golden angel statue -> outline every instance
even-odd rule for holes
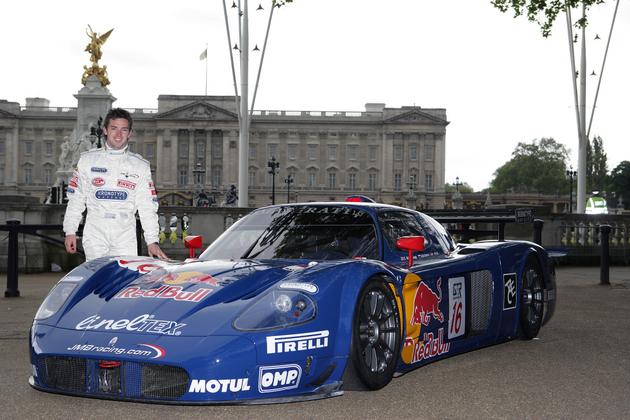
[[[90,60],[92,63],[91,67],[84,66],[84,72],[82,78],[82,82],[85,86],[88,77],[94,75],[98,77],[103,87],[109,84],[106,71],[106,66],[100,67],[98,63],[102,56],[101,46],[106,42],[113,30],[112,28],[107,32],[99,36],[99,34],[92,30],[91,26],[89,24],[86,33],[90,39],[84,51],[91,53]]]

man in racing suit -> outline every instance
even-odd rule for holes
[[[103,148],[95,149],[82,153],[75,171],[69,181],[67,190],[68,202],[63,224],[66,250],[70,253],[75,253],[77,249],[76,233],[84,211],[87,206],[87,214],[83,234],[83,246],[87,261],[104,256],[137,256],[136,225],[135,212],[138,211],[143,229],[149,255],[162,259],[168,259],[157,243],[159,230],[157,211],[158,205],[156,194],[151,176],[150,164],[139,155],[128,151],[128,141],[131,135],[132,121],[130,114],[122,109],[116,108],[109,111],[104,122],[103,132],[106,136],[106,143]]]

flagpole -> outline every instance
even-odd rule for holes
[[[206,46],[205,69],[205,96],[207,96],[208,78],[208,60],[207,53],[208,45],[206,42]]]

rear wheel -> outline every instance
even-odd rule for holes
[[[543,318],[544,302],[543,297],[544,293],[543,274],[538,260],[535,255],[530,255],[527,261],[522,275],[521,288],[520,325],[523,338],[528,339],[532,339],[537,336],[541,326]]]
[[[400,321],[394,297],[388,285],[380,279],[371,279],[364,287],[360,293],[354,315],[351,358],[355,369],[360,379],[366,387],[373,390],[380,389],[389,383],[393,376],[396,366],[400,349]]]

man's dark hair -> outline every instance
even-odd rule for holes
[[[129,130],[131,130],[133,122],[132,119],[131,114],[127,111],[121,108],[112,108],[107,114],[104,121],[103,127],[107,129],[110,120],[115,119],[127,119],[129,126]]]

